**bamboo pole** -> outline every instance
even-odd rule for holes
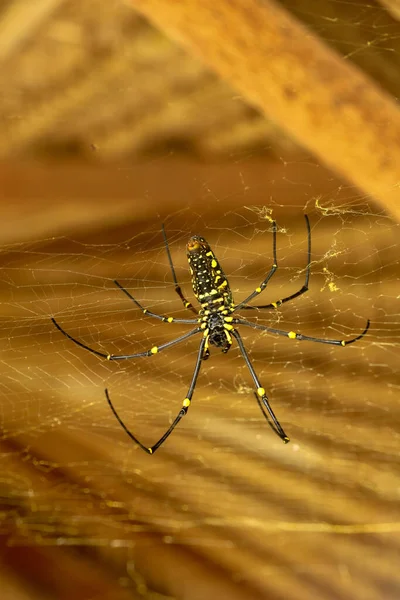
[[[167,0],[132,0],[133,6],[145,15],[160,28],[186,46],[244,95],[253,104],[261,109],[322,161],[357,185],[365,194],[375,196],[388,211],[400,217],[399,167],[400,163],[400,115],[394,100],[354,66],[326,46],[272,0],[249,0],[245,3],[229,0],[183,0],[177,3]]]

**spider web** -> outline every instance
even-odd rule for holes
[[[82,387],[90,398],[87,411],[78,401],[80,419],[88,417],[85,427],[97,431],[103,419],[108,431],[111,416],[105,408],[102,390],[105,381],[113,394],[147,437],[146,428],[149,424],[167,423],[174,410],[166,405],[159,391],[169,389],[168,397],[177,395],[176,410],[190,376],[198,345],[195,339],[159,354],[155,359],[113,363],[101,361],[66,340],[51,325],[48,318],[54,315],[67,332],[99,351],[117,354],[143,351],[155,344],[159,345],[189,330],[190,326],[162,323],[145,316],[113,285],[114,276],[148,309],[175,317],[192,315],[184,311],[174,289],[160,230],[157,222],[154,227],[122,242],[93,244],[64,238],[5,250],[3,277],[7,285],[8,318],[16,320],[12,338],[8,341],[6,363],[14,362],[15,376],[22,393],[25,387],[31,405],[31,385],[35,379],[41,392],[68,389],[70,396],[63,412],[55,397],[55,414],[40,415],[40,427],[45,426],[46,418],[55,419],[55,423],[76,422],[73,412],[74,399]],[[375,319],[376,300],[369,295],[370,281],[383,266],[378,265],[378,250],[368,254],[369,233],[378,218],[391,230],[390,220],[373,212],[362,212],[361,207],[325,209],[317,198],[312,218],[313,244],[311,292],[276,311],[243,312],[244,317],[272,326],[313,335],[319,330],[322,337],[345,339],[362,331],[368,318]],[[207,237],[229,276],[236,302],[246,297],[265,276],[271,264],[272,242],[270,215],[278,211],[267,207],[251,205],[224,217],[224,228],[212,223],[211,215],[176,215],[184,229],[175,228],[173,216],[166,225],[179,280],[187,296],[195,304],[185,257],[185,243],[189,235],[198,231]],[[259,370],[265,371],[265,353],[273,369],[264,376],[271,397],[292,404],[308,362],[324,357],[330,361],[328,376],[336,361],[343,361],[343,354],[336,349],[296,342],[244,330],[243,335]],[[259,302],[274,301],[300,288],[303,283],[307,258],[307,233],[301,211],[288,225],[278,218],[278,270]],[[213,348],[213,359],[201,369],[203,391],[196,390],[196,404],[213,403],[219,388],[231,394],[249,394],[252,388],[250,377],[240,356],[233,350],[224,358]],[[24,355],[34,340],[37,344],[38,373],[32,374],[32,365],[23,366]],[[346,363],[353,356],[364,355],[364,341],[347,352]],[[30,415],[35,422],[36,410],[28,409],[22,430],[26,433]],[[22,277],[32,281],[19,286],[17,278]],[[324,222],[330,225],[330,234],[327,238]],[[32,437],[36,435],[37,425],[32,423]],[[375,325],[368,337],[378,335]],[[54,370],[61,372],[54,381]],[[13,435],[18,433],[12,420]],[[99,422],[94,416],[99,408]]]
[[[349,589],[363,599],[371,589],[394,598],[399,587],[397,572],[399,517],[398,510],[399,382],[399,228],[388,216],[350,187],[333,181],[332,192],[319,193],[301,176],[302,158],[293,164],[280,157],[287,173],[274,178],[249,178],[244,165],[255,157],[233,157],[238,183],[235,196],[223,192],[224,185],[212,178],[198,182],[202,207],[188,199],[179,210],[161,210],[150,223],[105,224],[92,232],[2,246],[0,339],[2,344],[0,422],[2,471],[0,487],[2,502],[0,529],[10,545],[67,546],[82,549],[94,548],[100,558],[108,561],[114,549],[122,549],[129,580],[143,550],[159,545],[185,549],[184,563],[195,555],[208,558],[234,575],[236,582],[249,581],[260,590],[268,590],[270,578],[284,579],[287,597],[321,597],[321,591],[310,574],[329,577],[335,597],[350,597]],[[210,360],[202,365],[191,408],[167,442],[150,458],[130,441],[109,410],[103,390],[107,387],[121,419],[144,444],[154,444],[176,416],[186,395],[196,359],[199,337],[150,358],[113,363],[97,358],[63,337],[50,322],[52,315],[68,333],[97,350],[113,354],[140,352],[173,339],[191,328],[146,318],[112,282],[117,278],[147,309],[175,317],[190,317],[175,294],[160,227],[164,221],[178,278],[186,296],[195,304],[184,249],[189,235],[202,234],[212,246],[229,280],[236,301],[242,300],[263,280],[272,263],[271,217],[278,221],[278,271],[256,303],[265,304],[291,294],[303,285],[307,260],[307,233],[303,213],[309,214],[312,232],[310,292],[274,311],[242,312],[243,317],[270,326],[324,338],[348,339],[361,333],[368,318],[372,324],[365,338],[346,349],[295,341],[243,328],[239,330],[274,411],[292,441],[285,447],[269,428],[254,399],[251,377],[235,344],[226,356],[213,347]],[[385,52],[393,51],[397,36],[377,18],[370,39]],[[367,54],[367,47],[348,48],[348,56]],[[284,201],[274,188],[283,178],[286,184]],[[370,7],[360,4],[358,26]],[[320,19],[319,31],[331,23],[328,15]],[[300,574],[304,586],[300,590],[295,576]]]
[[[194,302],[185,255],[186,239],[196,232],[206,237],[222,264],[237,302],[251,292],[265,276],[272,262],[271,215],[278,221],[278,271],[258,301],[270,303],[302,287],[307,258],[307,232],[302,211],[308,212],[313,232],[310,292],[275,311],[243,312],[244,317],[270,326],[322,337],[347,339],[360,333],[371,318],[371,327],[366,338],[346,349],[290,340],[241,328],[242,337],[274,410],[292,441],[287,447],[270,431],[254,400],[251,377],[236,346],[225,356],[213,347],[211,359],[203,364],[189,413],[154,457],[148,457],[127,438],[108,408],[104,394],[106,386],[123,421],[146,444],[154,444],[178,413],[194,368],[199,337],[150,358],[112,363],[92,355],[63,337],[49,321],[53,315],[67,332],[99,351],[115,354],[139,352],[183,334],[190,326],[161,323],[143,315],[112,283],[115,277],[148,309],[175,317],[188,315],[175,293],[158,220],[145,229],[127,237],[127,229],[104,230],[85,239],[56,238],[2,248],[2,399],[0,411],[4,463],[8,466],[1,485],[6,508],[3,530],[16,523],[11,544],[69,545],[130,548],[137,532],[162,535],[163,543],[193,546],[217,559],[221,551],[249,543],[260,526],[264,533],[290,531],[354,533],[383,530],[398,519],[387,504],[385,519],[375,517],[368,494],[381,500],[395,491],[396,481],[385,477],[382,468],[389,469],[397,441],[398,349],[398,225],[344,188],[337,190],[346,200],[335,201],[330,197],[311,197],[295,206],[250,203],[258,184],[242,187],[243,206],[217,215],[215,207],[229,205],[230,199],[213,195],[213,182],[204,183],[205,208],[200,215],[186,208],[167,217],[165,224],[177,275],[187,297]],[[360,517],[340,517],[340,494],[330,488],[341,477],[358,490],[346,501],[359,503]],[[277,498],[284,499],[279,519],[268,517]],[[312,483],[294,492],[303,477],[304,464]],[[246,565],[254,577],[262,562],[252,554],[253,566]],[[10,466],[26,462],[26,474],[19,468],[14,477]],[[323,497],[329,488],[335,499],[325,507]],[[348,476],[355,463],[359,468],[358,476]],[[231,563],[246,560],[241,550]],[[286,553],[288,538],[282,536],[282,551]],[[31,479],[31,468],[44,477]],[[309,494],[316,494],[315,502],[309,503]],[[324,461],[324,476],[317,476]]]

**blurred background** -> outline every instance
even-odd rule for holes
[[[250,3],[243,14],[240,2],[183,2],[173,6],[164,1],[4,0],[0,8],[0,258],[1,262],[0,479],[0,590],[4,600],[165,598],[206,599],[396,599],[400,596],[399,433],[399,206],[399,125],[400,3],[396,0],[343,3],[333,0]],[[73,344],[50,321],[53,316],[68,333],[98,351],[113,354],[141,352],[186,333],[190,326],[162,323],[143,315],[113,283],[116,278],[147,308],[162,314],[190,318],[176,295],[161,232],[164,222],[177,275],[186,296],[194,303],[186,257],[186,240],[196,233],[207,239],[222,265],[238,302],[262,282],[272,264],[271,217],[277,221],[278,270],[257,304],[268,304],[302,288],[307,264],[307,231],[304,214],[309,216],[313,241],[309,292],[275,311],[245,312],[241,316],[264,325],[324,338],[349,339],[362,332],[368,318],[372,327],[362,340],[345,348],[289,340],[242,327],[241,333],[256,371],[291,442],[285,446],[269,428],[254,399],[251,377],[236,346],[225,356],[215,349],[202,367],[189,413],[154,456],[147,455],[129,439],[110,411],[104,393],[106,386],[123,421],[146,446],[154,444],[174,420],[189,387],[200,340],[195,337],[152,358],[109,363]]]

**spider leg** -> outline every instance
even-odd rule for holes
[[[283,304],[292,300],[300,296],[309,290],[308,286],[310,274],[311,260],[311,233],[309,220],[307,215],[304,215],[306,221],[308,234],[308,254],[305,281],[301,289],[287,297],[278,300],[270,303],[266,305],[258,306],[238,305],[235,310],[240,306],[240,309],[275,309],[279,307]],[[274,263],[278,268],[276,257],[276,246],[274,246]],[[264,289],[268,280],[263,287],[264,282],[259,286],[260,292]],[[249,300],[250,296],[245,302],[246,304]],[[256,295],[253,291],[253,297]]]
[[[277,263],[276,242],[276,234],[277,230],[275,221],[272,222],[273,232],[273,264],[269,272],[266,277],[258,287],[246,298],[241,302],[234,306],[234,312],[243,308],[258,308],[256,307],[250,307],[244,306],[255,297],[259,295],[266,287],[269,281],[272,277],[276,271],[278,267]]]
[[[231,333],[235,338],[238,344],[243,357],[249,370],[255,384],[257,391],[255,394],[257,401],[263,414],[273,431],[281,438],[284,443],[288,443],[290,441],[288,437],[285,433],[275,415],[269,403],[265,390],[258,379],[242,340],[240,335],[237,330],[232,330]]]
[[[125,355],[112,355],[98,351],[77,340],[68,333],[58,324],[54,318],[51,318],[52,322],[61,333],[77,345],[96,355],[111,361],[128,359],[151,356],[167,348],[179,343],[200,332],[201,328],[197,328],[173,340],[159,346],[154,346],[150,349],[146,351],[138,353]]]
[[[182,407],[171,425],[159,440],[152,447],[147,447],[142,443],[131,433],[118,414],[113,405],[107,389],[105,391],[106,397],[111,410],[121,426],[132,440],[138,444],[146,453],[153,454],[165,441],[170,435],[180,421],[187,413],[196,384],[201,365],[204,348],[207,339],[203,337],[200,344],[194,371],[187,395],[182,404]]]
[[[370,326],[370,321],[368,318],[366,326],[363,332],[357,336],[349,340],[324,339],[308,336],[292,331],[289,332],[282,330],[269,327],[250,322],[243,319],[233,319],[231,324],[240,325],[244,325],[259,330],[265,331],[272,333],[301,341],[307,341],[340,346],[346,346],[355,342],[365,336]]]
[[[178,283],[176,274],[171,255],[168,242],[165,231],[164,224],[162,224],[162,231],[164,239],[165,246],[173,278],[176,293],[177,293],[181,300],[185,308],[189,309],[196,314],[198,314],[197,310],[193,306],[184,296],[180,286]]]
[[[161,321],[170,323],[175,322],[180,323],[193,324],[198,322],[197,319],[185,319],[169,317],[157,314],[144,308],[141,303],[134,298],[118,281],[114,280],[115,285],[130,298],[143,313],[149,316],[156,318]]]

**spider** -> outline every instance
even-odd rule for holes
[[[272,239],[273,263],[266,277],[256,289],[243,300],[236,304],[227,279],[215,255],[204,238],[196,235],[190,238],[187,244],[187,256],[192,279],[193,292],[200,305],[199,311],[187,300],[182,291],[177,279],[164,227],[162,226],[164,242],[176,292],[186,308],[195,314],[196,318],[186,319],[160,315],[145,308],[115,279],[115,284],[144,314],[166,323],[180,323],[197,325],[194,329],[175,339],[159,346],[154,346],[147,351],[124,355],[112,355],[101,352],[90,347],[71,336],[52,318],[52,322],[62,334],[79,346],[100,357],[111,361],[153,356],[162,351],[186,340],[197,334],[202,334],[194,370],[188,391],[178,414],[168,429],[153,446],[147,447],[134,436],[121,419],[113,405],[107,389],[105,393],[109,406],[121,426],[132,440],[148,454],[152,454],[164,443],[187,412],[191,403],[202,362],[210,357],[210,345],[221,349],[224,354],[228,352],[234,339],[237,343],[253,380],[256,390],[254,394],[264,416],[272,429],[284,443],[288,443],[289,439],[276,417],[269,403],[267,395],[258,378],[238,330],[236,326],[240,325],[301,341],[308,341],[344,347],[361,339],[367,333],[370,323],[368,319],[364,331],[354,338],[347,340],[325,339],[308,336],[292,331],[286,331],[254,323],[231,315],[241,310],[275,309],[307,292],[310,274],[311,252],[311,232],[308,216],[304,214],[308,233],[308,256],[304,283],[300,290],[275,302],[259,306],[254,306],[247,304],[261,294],[278,268],[276,248],[277,227],[275,221],[271,220],[273,237]]]

